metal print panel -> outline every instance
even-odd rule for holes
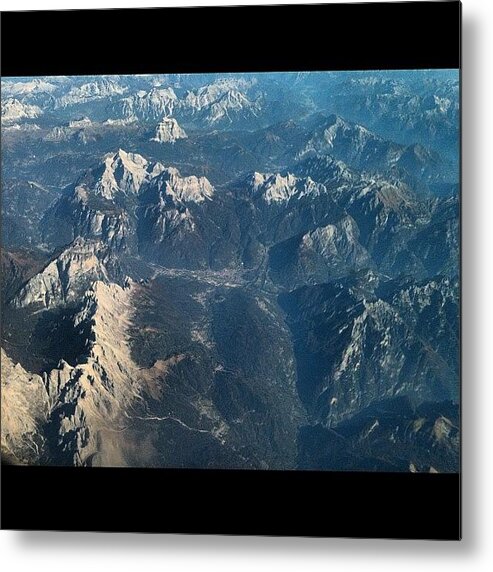
[[[391,3],[219,8],[2,13],[2,145],[1,528],[245,534],[460,539],[460,2],[395,2]],[[84,511],[53,511],[61,482],[84,494]],[[36,47],[26,59],[13,49],[20,28]],[[296,30],[296,39],[277,36],[280,18]],[[150,23],[166,22],[166,36],[148,33]],[[76,37],[99,39],[74,43]]]

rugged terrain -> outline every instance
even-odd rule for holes
[[[441,70],[433,72],[397,72],[28,78],[2,80],[2,452],[5,462],[33,464],[272,469],[306,469],[453,472],[459,468],[459,281],[458,76]]]

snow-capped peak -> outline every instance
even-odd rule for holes
[[[74,86],[68,93],[58,99],[56,103],[56,107],[64,107],[84,103],[88,101],[117,96],[125,94],[126,89],[113,79],[100,78],[96,80],[88,82],[78,86]]]
[[[359,142],[365,142],[366,140],[375,136],[364,127],[358,124],[348,122],[340,117],[332,114],[328,119],[324,132],[324,139],[329,146],[333,146],[335,138],[340,135],[350,137],[357,138]]]
[[[150,118],[159,119],[160,117],[172,115],[175,108],[179,103],[178,97],[171,87],[163,88],[152,88],[149,92],[142,90],[133,95],[120,100],[116,106],[116,111],[125,118],[136,117],[148,119]]]
[[[215,191],[212,185],[206,177],[188,176],[182,177],[176,168],[169,167],[163,170],[163,171],[156,180],[157,187],[166,200],[168,196],[175,202],[184,203],[191,202],[200,203],[206,200],[211,200]]]
[[[160,123],[156,126],[155,136],[150,140],[160,143],[173,143],[179,139],[184,139],[188,137],[186,133],[180,126],[174,118],[165,116]]]
[[[279,173],[274,174],[270,173],[264,174],[255,172],[251,179],[251,188],[254,195],[262,197],[267,204],[288,202],[291,198],[295,197],[299,199],[308,194],[319,194],[324,187],[314,182],[310,177],[302,178],[301,179],[290,173],[283,175]]]
[[[25,104],[15,98],[10,98],[3,102],[2,101],[1,114],[2,122],[14,122],[21,119],[29,119],[38,117],[42,112],[38,106]]]
[[[87,117],[82,117],[82,118],[71,120],[68,125],[70,128],[74,128],[87,127],[92,125],[92,121]]]
[[[326,118],[320,127],[315,131],[303,150],[298,154],[298,158],[302,158],[315,154],[335,154],[343,152],[345,156],[352,157],[356,157],[369,145],[381,144],[383,140],[378,136],[359,124],[353,123],[334,114]]]
[[[57,89],[55,85],[46,81],[41,78],[36,78],[28,81],[2,81],[2,91],[5,96],[24,96],[41,93],[51,93]]]
[[[117,193],[122,192],[125,194],[137,194],[143,185],[159,174],[165,168],[159,163],[151,163],[142,156],[136,153],[128,153],[120,148],[116,153],[104,156],[103,170],[94,187],[95,192],[108,199],[112,199]]]
[[[278,173],[276,174],[263,174],[255,172],[253,178],[253,189],[255,193],[261,192],[264,199],[268,204],[275,202],[284,202],[289,200],[294,195],[296,191],[295,187],[297,180],[295,176],[289,173],[284,176]]]

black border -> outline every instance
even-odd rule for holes
[[[21,12],[2,12],[1,32],[2,76],[164,73],[292,71],[459,68],[460,59],[459,35],[460,2],[443,0],[426,2],[396,2],[349,4],[262,5],[229,7],[147,8],[143,9]],[[11,49],[23,36],[32,48],[24,54]]]
[[[24,12],[1,13],[1,70],[3,76],[274,71],[460,68],[461,3],[454,1],[393,3],[226,7]],[[306,471],[230,471],[208,470],[31,467],[1,466],[1,528],[6,529],[41,530],[83,530],[298,536],[323,536],[457,540],[461,538],[460,474],[345,473]],[[14,48],[23,35],[32,47],[28,55]],[[185,41],[187,50],[179,50]]]
[[[26,467],[3,465],[2,470],[2,529],[64,530],[209,534],[265,535],[283,536],[405,538],[455,540],[460,538],[459,513],[459,474],[371,473],[310,471],[287,471],[106,468]]]

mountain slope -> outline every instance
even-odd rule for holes
[[[1,352],[1,392],[2,396],[1,403],[1,438],[2,460],[16,464],[30,464],[39,462],[45,444],[44,429],[49,413],[49,404],[46,389],[40,376],[28,373],[21,365],[12,361],[2,347]]]
[[[185,139],[188,137],[185,131],[179,126],[178,122],[174,118],[170,117],[164,117],[161,121],[157,126],[154,136],[151,140],[160,143],[173,143],[177,140],[181,139]]]
[[[458,312],[457,285],[444,278],[409,286],[399,282],[387,283],[376,276],[363,274],[358,277],[316,286],[307,286],[280,296],[280,303],[288,315],[288,324],[296,337],[295,348],[298,371],[298,388],[301,397],[314,419],[330,426],[362,410],[373,402],[403,394],[410,394],[423,401],[458,400],[458,362],[449,360],[449,356],[458,356]]]

